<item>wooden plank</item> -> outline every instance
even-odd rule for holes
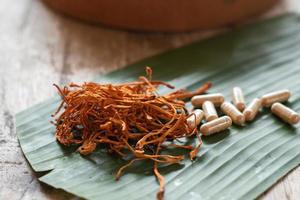
[[[20,149],[15,133],[14,114],[28,107],[46,99],[53,95],[56,91],[51,87],[52,83],[64,84],[71,81],[78,82],[92,79],[95,74],[103,74],[121,67],[138,60],[164,51],[171,48],[178,47],[215,33],[217,31],[198,31],[190,33],[172,34],[151,34],[135,33],[87,25],[62,16],[52,12],[37,0],[2,0],[0,6],[0,39],[1,43],[0,52],[1,57],[0,62],[0,140],[0,199],[43,199],[47,200],[78,199],[68,193],[49,187],[38,182],[36,177],[40,174],[35,174],[28,165]],[[300,168],[297,168],[258,199],[265,200],[299,199],[300,193]],[[272,15],[292,10],[300,12],[300,2],[296,0],[287,0],[273,10]]]
[[[14,114],[19,111],[27,107],[52,96],[54,92],[50,85],[60,79],[60,73],[62,66],[62,52],[64,48],[64,40],[61,36],[58,18],[55,14],[46,13],[44,9],[40,9],[41,5],[36,1],[26,0],[15,2],[9,0],[1,1],[0,9],[1,11],[0,36],[1,46],[0,51],[1,55],[0,64],[0,84],[0,97],[1,101],[0,108],[0,139],[1,143],[0,148],[0,199],[32,199],[33,197],[37,199],[58,199],[56,193],[53,188],[41,186],[36,177],[28,165],[23,156],[16,137],[14,122]],[[67,195],[64,191],[60,196],[62,200]]]

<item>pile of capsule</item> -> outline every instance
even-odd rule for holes
[[[287,101],[290,97],[292,93],[288,90],[282,90],[274,92],[264,95],[260,98],[256,98],[252,100],[250,104],[246,106],[245,100],[241,87],[234,87],[232,93],[232,103],[226,102],[224,97],[222,93],[199,95],[195,96],[191,99],[191,103],[195,108],[190,116],[187,120],[189,126],[194,127],[199,125],[204,117],[206,122],[200,127],[200,132],[204,135],[209,135],[220,132],[229,128],[233,123],[237,125],[242,126],[247,122],[252,121],[255,117],[262,107],[271,107],[271,112],[277,116],[285,122],[291,124],[295,124],[299,122],[300,118],[299,114],[294,111],[281,103]],[[221,111],[225,114],[225,116],[219,117],[215,107],[220,107]],[[202,107],[202,110],[197,108]]]

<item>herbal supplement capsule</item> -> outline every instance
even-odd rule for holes
[[[238,125],[242,125],[245,121],[244,115],[232,104],[228,102],[224,102],[221,106],[221,110],[232,119],[233,123],[237,124]]]
[[[253,99],[251,103],[247,106],[243,113],[244,115],[245,121],[252,121],[254,119],[258,112],[261,107],[261,101],[262,103],[261,99],[257,98],[256,98],[254,99]]]
[[[197,95],[191,98],[191,103],[192,101],[193,106],[198,107],[202,106],[202,104],[206,101],[211,101],[215,106],[219,106],[224,102],[224,98],[223,94],[219,93],[214,93],[216,94]]]
[[[262,105],[266,107],[268,107],[272,105],[273,103],[278,102],[283,102],[288,100],[291,95],[291,92],[288,90],[282,90],[278,91],[266,94],[261,97],[262,101]]]
[[[284,121],[290,124],[295,124],[299,122],[300,118],[299,114],[294,111],[286,106],[280,103],[274,103],[271,108],[272,113],[279,117],[280,118]]]
[[[246,106],[245,105],[245,101],[243,93],[240,87],[234,87],[233,90],[233,96],[232,94],[233,103],[238,109],[238,110],[242,111],[244,110]]]
[[[226,116],[224,116],[219,118],[218,118],[204,124],[200,127],[200,132],[204,135],[209,135],[225,130],[231,126],[232,125],[232,121],[230,117]]]
[[[202,110],[203,109],[206,121],[211,121],[217,118],[218,118],[217,112],[215,108],[213,103],[210,101],[205,101],[202,106]]]
[[[187,118],[187,122],[190,128],[194,129],[196,124],[197,127],[198,126],[203,118],[204,116],[204,112],[200,109],[195,109],[192,113],[192,115]]]

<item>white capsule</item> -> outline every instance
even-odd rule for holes
[[[233,103],[238,109],[238,110],[242,111],[244,110],[246,106],[245,105],[245,101],[243,93],[241,88],[239,87],[234,87],[233,89],[233,93],[232,97]]]
[[[219,106],[224,102],[224,98],[223,94],[219,93],[214,93],[216,94],[197,95],[191,98],[191,103],[192,101],[193,106],[197,107],[201,107],[204,102],[207,101],[211,101],[215,106]]]
[[[211,121],[217,118],[218,118],[217,112],[215,108],[213,103],[209,101],[205,101],[202,106],[202,110],[203,109],[206,121]]]
[[[243,113],[245,118],[245,121],[252,121],[254,119],[258,112],[261,107],[261,101],[262,103],[261,99],[257,98],[256,98],[254,99],[253,99],[251,103],[247,106]]]
[[[221,110],[232,119],[233,123],[237,124],[238,125],[243,125],[245,121],[244,115],[232,104],[229,102],[224,102],[221,106]]]
[[[196,127],[194,126],[198,126],[203,118],[204,116],[204,112],[200,109],[195,109],[187,119],[188,126],[193,129]]]
[[[224,116],[219,118],[218,118],[204,124],[200,127],[200,132],[204,135],[210,135],[215,133],[220,132],[227,129],[228,128],[232,125],[232,121],[230,117],[226,116]]]
[[[290,124],[295,124],[299,122],[300,118],[299,114],[294,111],[288,107],[280,103],[274,103],[271,108],[272,113],[274,114],[280,118],[284,121]]]
[[[291,95],[291,92],[288,90],[279,90],[281,91],[277,91],[270,93],[266,94],[261,97],[262,103],[263,106],[268,107],[272,105],[273,103],[278,102],[283,102],[288,100]]]

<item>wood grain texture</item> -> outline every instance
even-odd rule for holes
[[[91,80],[95,74],[102,74],[119,68],[127,64],[164,51],[168,49],[181,46],[215,33],[216,31],[197,32],[176,34],[151,34],[135,33],[92,26],[80,23],[52,12],[38,0],[0,0],[0,87],[0,199],[35,199],[48,200],[79,199],[65,192],[54,189],[38,182],[36,177],[40,174],[35,174],[28,165],[22,153],[17,140],[15,129],[14,114],[30,106],[47,99],[54,95],[55,91],[51,86],[53,82],[61,84],[73,81],[79,81]],[[300,170],[299,166],[258,199],[263,200],[282,200],[286,199],[297,200],[300,196]],[[296,0],[286,0],[267,15],[273,15],[289,11],[295,11],[300,12],[300,2]]]

